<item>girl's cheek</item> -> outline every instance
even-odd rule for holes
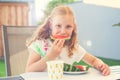
[[[70,32],[69,34],[71,37],[72,33],[72,32]]]
[[[56,31],[57,32],[53,32],[52,35],[55,35],[60,33]]]

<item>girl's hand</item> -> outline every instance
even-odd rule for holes
[[[83,58],[84,61],[93,66],[97,69],[105,76],[110,74],[110,70],[108,65],[106,64],[101,60],[87,52]]]
[[[65,40],[61,39],[58,39],[54,41],[52,46],[50,50],[49,51],[46,56],[50,59],[54,59],[59,56],[62,50]]]
[[[101,62],[99,63],[98,64],[96,68],[102,73],[102,75],[106,76],[110,74],[110,69],[108,65],[102,62],[101,64]]]

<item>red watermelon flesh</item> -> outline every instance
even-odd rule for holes
[[[69,40],[71,38],[69,36],[61,35],[63,36],[59,35],[53,35],[55,36],[51,36],[51,39],[55,40],[56,39],[62,39]]]
[[[80,69],[82,71],[86,71],[86,67],[81,65],[75,65],[75,67]]]

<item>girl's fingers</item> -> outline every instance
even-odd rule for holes
[[[56,45],[59,41],[60,40],[56,39],[53,44],[54,45]]]
[[[104,74],[109,75],[110,74],[110,70],[109,70]]]
[[[60,47],[63,47],[65,40],[60,40],[57,45]]]
[[[103,71],[105,69],[105,65],[103,64],[99,67],[100,71]]]
[[[110,71],[109,66],[106,65],[107,72],[106,70],[105,74],[108,75],[110,74]]]
[[[104,66],[100,65],[99,64],[98,68],[101,72],[102,71],[102,67]]]
[[[104,69],[104,65],[102,64],[103,65],[99,65],[99,69],[102,73]]]
[[[105,70],[101,73],[104,75],[105,75],[105,76],[110,74],[110,70],[108,68],[104,69]]]
[[[105,64],[104,64],[100,66],[100,70],[103,75],[105,76],[110,74],[110,70],[108,66]]]
[[[62,48],[64,44],[65,40],[61,39],[56,39],[53,44],[53,47],[60,48]]]
[[[105,68],[102,72],[103,75],[108,75],[106,73],[109,71],[106,69]]]

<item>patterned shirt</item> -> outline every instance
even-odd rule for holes
[[[86,52],[86,50],[79,45],[78,47],[78,51],[73,51],[73,55],[70,57],[68,57],[68,51],[66,47],[63,47],[63,48],[59,56],[59,57],[56,58],[56,60],[63,60],[65,63],[72,64],[76,61],[79,62],[84,56]],[[44,57],[49,50],[52,44],[52,43],[49,39],[45,41],[41,40],[37,40],[31,44],[28,48],[32,49],[33,50],[37,53],[42,57]]]

